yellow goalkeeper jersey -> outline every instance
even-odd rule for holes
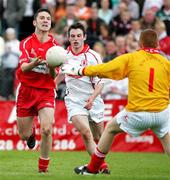
[[[158,50],[154,49],[142,49],[135,52],[122,55],[106,63],[93,66],[88,66],[83,70],[83,74],[89,76],[98,76],[101,78],[108,78],[118,80],[128,77],[129,81],[128,90],[128,102],[126,108],[129,111],[140,111],[157,112],[161,111],[167,107],[169,103],[169,95],[170,73],[170,62],[164,57],[158,53]]]

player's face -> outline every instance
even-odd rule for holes
[[[38,13],[38,15],[36,19],[36,20],[33,21],[34,26],[39,30],[41,31],[45,31],[45,32],[50,30],[51,26],[51,18],[50,14],[44,11],[45,12],[42,12]]]
[[[84,42],[86,38],[86,36],[84,35],[82,30],[80,29],[71,29],[69,37],[70,45],[71,43],[72,48],[74,48],[78,49],[83,47],[84,46]]]

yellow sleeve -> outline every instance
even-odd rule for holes
[[[97,76],[101,78],[108,78],[117,80],[122,79],[126,77],[127,77],[128,71],[128,63],[130,58],[130,54],[124,54],[106,63],[96,65],[88,66],[84,68],[83,73],[86,76]]]
[[[168,66],[169,64],[168,69],[170,69],[170,61],[168,59]],[[170,72],[169,74],[169,86],[170,84]],[[168,70],[168,72],[169,72],[169,71]]]

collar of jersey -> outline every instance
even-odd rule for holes
[[[71,51],[73,55],[77,56],[83,53],[89,52],[87,51],[90,49],[89,45],[85,44],[82,50],[82,51],[77,54],[74,53],[70,45],[67,49],[69,50],[67,51]]]
[[[159,49],[155,48],[152,48],[146,47],[139,50],[143,50],[150,53],[155,54],[159,54],[159,52],[160,54]]]
[[[34,37],[32,38],[34,38],[39,42],[40,42],[39,39],[38,39],[36,34],[34,32],[32,36]],[[52,41],[52,35],[49,34],[48,36],[51,38],[47,41],[42,44],[49,42],[50,41]]]

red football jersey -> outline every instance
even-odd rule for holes
[[[26,72],[23,72],[21,69],[21,65],[25,62],[30,62],[31,60],[31,58],[41,57],[43,59],[41,60],[46,60],[46,53],[47,51],[50,47],[58,45],[54,38],[50,35],[49,34],[50,39],[46,42],[42,43],[38,40],[36,35],[34,32],[32,35],[21,41],[20,46],[20,50],[21,52],[19,66],[17,71],[17,75],[20,82],[25,85],[28,86],[39,88],[48,89],[54,89],[55,85],[54,80],[50,73],[49,67],[45,64],[42,64],[37,66],[30,71]]]
[[[167,36],[165,37],[159,41],[160,48],[166,55],[170,55],[170,36]]]

